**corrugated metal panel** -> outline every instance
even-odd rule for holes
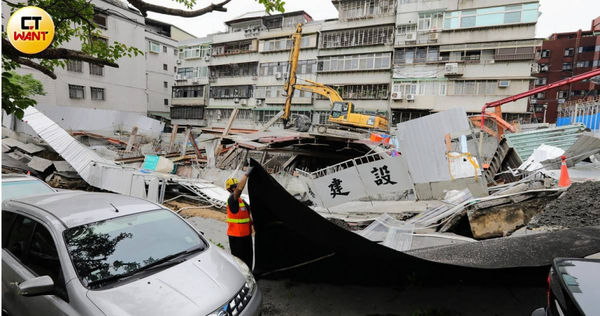
[[[90,173],[90,167],[93,162],[103,163],[109,165],[115,165],[114,163],[104,159],[88,148],[81,144],[76,140],[57,124],[33,107],[29,107],[25,111],[23,120],[45,141],[74,168],[83,179],[89,183]]]
[[[424,183],[438,181],[446,181],[451,180],[446,154],[445,135],[450,133],[454,136],[461,134],[470,134],[470,129],[465,110],[461,108],[455,108],[398,124],[398,131],[397,135],[399,143],[399,147],[402,154],[407,160],[410,172],[415,183]]]
[[[513,148],[521,160],[522,161],[526,161],[536,148],[542,144],[554,146],[562,149],[566,151],[575,143],[585,128],[584,124],[578,124],[574,125],[571,125],[518,133],[504,135],[507,141],[509,146]]]
[[[577,140],[564,154],[567,158],[567,165],[570,167],[594,154],[600,152],[600,136],[597,136],[592,133],[588,132],[584,132]],[[545,169],[560,169],[561,163],[560,156],[558,158],[546,160],[541,162]]]

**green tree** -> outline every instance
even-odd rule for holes
[[[143,53],[140,49],[117,42],[108,43],[101,40],[101,30],[94,21],[94,7],[90,0],[32,0],[17,2],[2,0],[5,4],[9,6],[12,13],[20,8],[27,6],[37,6],[48,12],[53,19],[55,26],[55,33],[53,41],[47,49],[39,53],[30,55],[19,52],[8,41],[6,32],[2,34],[2,64],[3,68],[2,81],[2,108],[7,113],[14,113],[21,118],[26,107],[35,105],[35,101],[29,97],[36,93],[27,93],[26,89],[20,89],[16,81],[11,79],[17,78],[9,72],[22,65],[38,70],[51,78],[56,79],[54,68],[58,66],[64,68],[68,60],[77,60],[112,67],[118,67],[117,61],[124,57],[132,57]],[[153,4],[142,0],[126,0],[129,4],[137,9],[145,16],[150,12],[183,17],[197,17],[215,11],[227,12],[226,5],[232,0],[226,0],[200,8],[196,8],[197,0],[170,0],[174,3],[183,4],[187,9],[180,9],[167,6]],[[284,12],[284,0],[253,0],[265,6],[266,12],[270,13],[275,11]],[[64,44],[74,39],[80,40],[82,47],[78,50],[63,48]]]

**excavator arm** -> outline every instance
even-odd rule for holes
[[[298,23],[296,32],[292,36],[293,43],[289,58],[289,64],[288,77],[284,84],[284,89],[287,95],[284,109],[284,113],[282,117],[284,122],[284,126],[286,126],[291,116],[291,107],[293,95],[296,88],[296,74],[300,50],[301,43],[302,29],[302,24]]]
[[[337,91],[334,89],[319,83],[313,81],[307,80],[303,80],[310,84],[295,84],[295,89],[309,92],[318,94],[327,97],[330,101],[333,106],[333,102],[342,102],[344,101]],[[288,98],[291,103],[291,98],[288,94]]]

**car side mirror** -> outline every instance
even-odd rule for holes
[[[49,276],[45,275],[27,280],[22,282],[17,285],[18,290],[18,294],[26,297],[44,295],[52,294],[54,290],[54,285],[53,281]]]

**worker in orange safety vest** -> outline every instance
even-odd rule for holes
[[[252,167],[248,167],[247,171],[241,179],[233,178],[226,179],[225,189],[231,193],[227,202],[227,218],[228,228],[227,232],[231,253],[246,263],[250,270],[252,270],[253,258],[252,223],[249,206],[240,196],[245,186]]]

